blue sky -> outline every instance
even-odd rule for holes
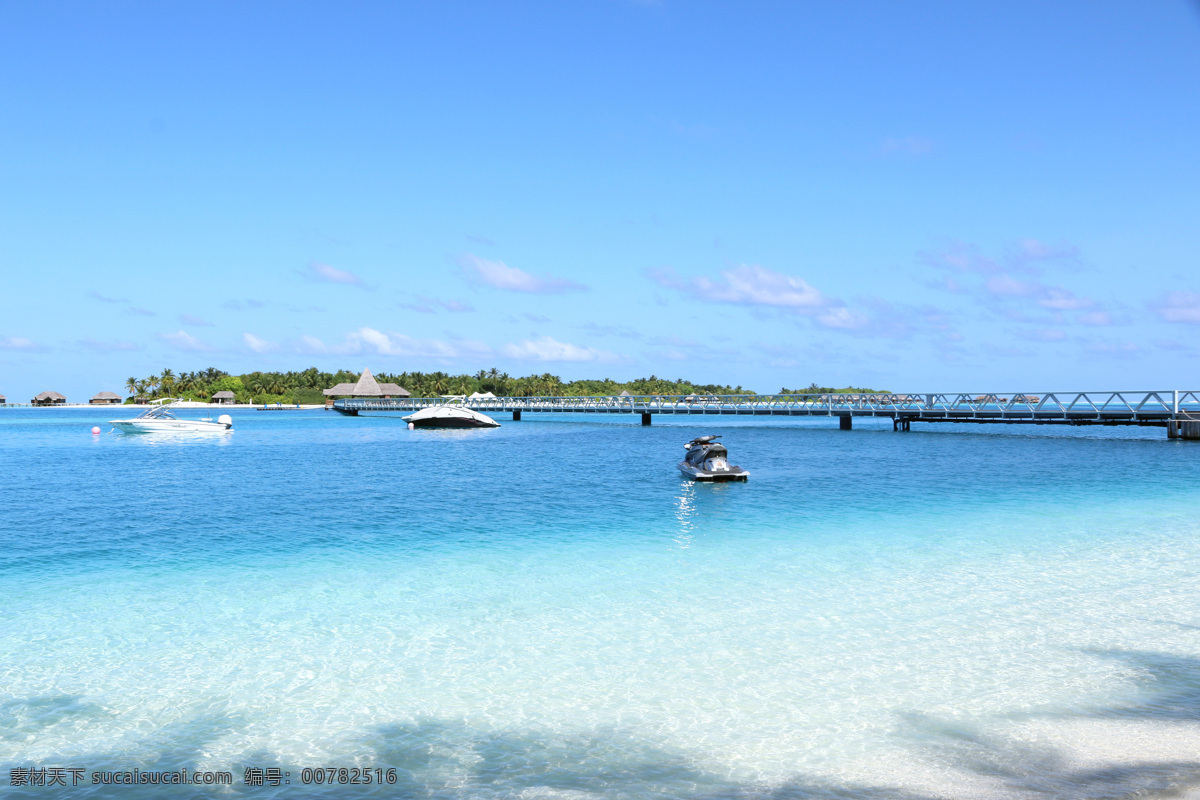
[[[878,386],[904,391],[1198,388],[1200,376],[1200,7],[1184,2],[639,3],[602,0],[566,3],[9,3],[0,5],[0,392],[19,402],[46,388],[80,399],[165,368],[414,370],[552,372],[567,378],[661,376],[744,385],[764,392],[818,382]]]

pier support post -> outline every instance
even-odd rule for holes
[[[512,419],[515,423],[515,421],[521,421],[521,410],[514,410],[512,413]]]
[[[852,430],[852,418],[850,415],[847,415],[839,417],[839,426],[840,430]]]
[[[1169,420],[1167,427],[1167,434],[1169,439],[1175,439],[1180,437],[1180,423],[1174,420]]]
[[[651,413],[647,412],[643,412],[641,415],[641,422],[642,426],[651,426]]]
[[[1181,438],[1185,440],[1200,441],[1200,421],[1183,421],[1180,423],[1180,430]]]

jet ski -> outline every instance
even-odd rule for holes
[[[415,428],[465,428],[500,427],[499,423],[484,414],[465,407],[462,397],[454,397],[447,403],[422,409],[411,415],[402,418]]]
[[[721,436],[710,435],[693,439],[683,446],[688,451],[684,460],[678,463],[678,467],[681,473],[698,481],[746,481],[750,473],[738,466],[728,464],[728,453],[725,446],[714,441]]]

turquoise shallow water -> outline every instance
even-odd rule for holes
[[[345,418],[324,412],[236,413],[233,435],[190,439],[88,434],[106,412],[14,409],[0,412],[0,766],[0,783],[13,796],[44,797],[55,790],[7,787],[13,767],[230,770],[235,784],[227,789],[79,785],[70,797],[445,797],[449,798],[1066,797],[1177,796],[1200,787],[1200,445],[1167,440],[1163,431],[941,427],[894,434],[889,422],[842,433],[826,422],[680,418],[641,428],[634,417],[533,417],[489,431],[408,431],[397,418]],[[688,437],[721,432],[735,460],[753,472],[747,484],[694,485],[674,469]],[[303,786],[300,771],[321,766],[395,768],[392,786]],[[242,786],[246,767],[279,767],[292,782],[276,788]]]

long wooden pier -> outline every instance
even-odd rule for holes
[[[776,416],[836,417],[842,429],[851,430],[854,418],[891,418],[895,430],[910,430],[912,423],[962,423],[1139,426],[1166,427],[1170,438],[1200,439],[1200,391],[1159,391],[871,394],[707,395],[669,396],[652,395],[591,397],[507,397],[460,399],[455,402],[485,414],[510,413],[519,421],[524,413],[583,413],[640,414],[642,425],[650,425],[654,414],[689,415]],[[347,415],[388,412],[411,412],[448,402],[445,397],[380,399],[368,398],[338,399],[332,409]]]

